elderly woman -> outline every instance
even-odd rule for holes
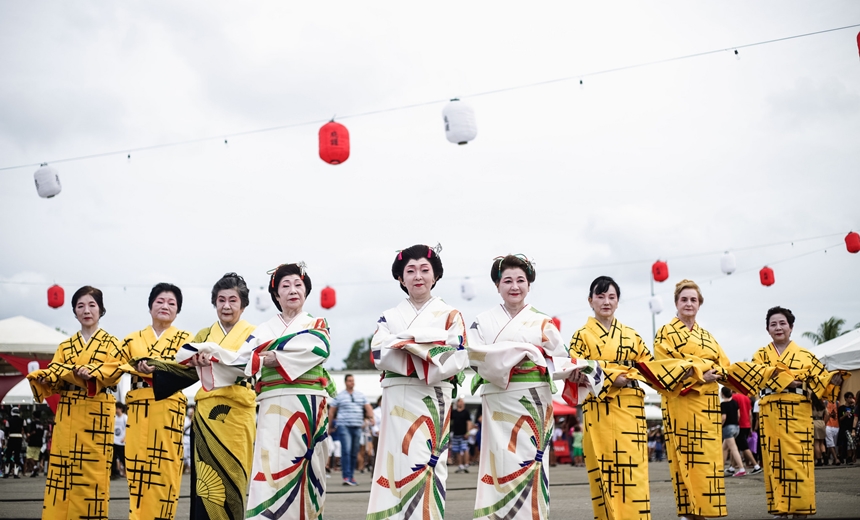
[[[398,252],[392,266],[392,274],[408,297],[395,307],[384,312],[378,321],[371,345],[371,352],[375,366],[382,371],[382,417],[367,519],[443,518],[444,513],[450,414],[454,388],[463,378],[462,371],[468,364],[465,327],[460,312],[432,295],[431,291],[443,274],[442,262],[438,254],[441,247],[433,249],[425,245],[416,245]]]
[[[223,387],[215,388],[207,384],[196,393],[194,407],[189,407],[191,436],[186,459],[191,461],[193,487],[191,491],[191,519],[222,518],[226,510],[231,518],[244,518],[256,427],[256,395],[250,382],[244,377],[237,377]],[[254,326],[240,318],[249,303],[249,290],[243,278],[235,273],[228,273],[216,282],[211,292],[211,301],[218,318],[214,324],[199,331],[190,347],[184,346],[175,358],[183,364],[152,360],[147,363],[157,366],[153,383],[156,399],[161,399],[197,381],[201,374],[205,380],[211,368],[212,353],[199,353],[195,345],[205,343],[230,354],[239,351],[253,331]],[[200,367],[200,374],[195,370],[187,367]]]
[[[816,514],[813,445],[812,395],[818,398],[836,395],[843,376],[838,372],[828,372],[815,355],[790,340],[796,316],[788,309],[774,306],[766,313],[766,328],[772,339],[771,343],[755,352],[751,362],[738,362],[731,366],[730,383],[741,391],[751,393],[760,392],[760,433],[768,511],[778,518],[787,518],[790,513],[796,518]]]
[[[114,385],[122,374],[117,368],[117,363],[109,355],[118,348],[119,341],[99,327],[100,318],[105,314],[102,291],[86,285],[75,292],[71,301],[75,316],[82,329],[60,345],[49,366],[27,375],[37,403],[54,394],[61,395],[57,411],[44,497],[43,518],[87,519],[108,517],[115,403],[113,395],[106,392],[107,388]]]
[[[683,519],[697,519],[727,516],[722,455],[721,414],[718,382],[724,380],[730,364],[727,357],[713,336],[695,321],[703,299],[697,283],[684,279],[675,286],[674,299],[677,311],[676,318],[659,330],[655,339],[654,356],[656,360],[677,359],[691,362],[691,367],[680,377],[684,379],[676,384],[671,394],[663,394],[662,401],[667,454],[670,464],[678,515]]]
[[[592,281],[587,302],[595,314],[573,335],[570,345],[570,356],[598,361],[605,376],[600,389],[583,402],[584,447],[595,520],[646,520],[651,518],[648,467],[648,450],[644,436],[648,430],[644,414],[644,391],[640,383],[645,382],[660,392],[671,392],[691,365],[690,361],[679,359],[667,359],[655,361],[647,347],[636,331],[620,323],[615,317],[621,295],[620,287],[611,277],[601,276]]]
[[[549,519],[549,470],[543,460],[550,444],[554,426],[552,399],[553,357],[557,357],[559,363],[569,362],[567,350],[558,330],[549,316],[525,302],[536,276],[533,264],[525,256],[510,255],[494,259],[489,274],[502,299],[501,304],[479,315],[470,330],[469,357],[477,373],[472,382],[473,393],[480,388],[484,419],[483,448],[480,454],[479,479],[473,518]]]
[[[156,369],[147,363],[147,359],[173,361],[179,348],[191,338],[190,333],[176,328],[173,323],[182,307],[182,291],[170,283],[159,283],[152,288],[148,300],[152,324],[127,336],[114,356],[125,363],[120,368],[131,375],[131,389],[126,396],[127,415],[126,446],[126,471],[128,480],[131,520],[174,518],[180,489],[184,454],[182,439],[187,400],[182,392],[176,392],[168,398],[156,401],[151,379]]]
[[[328,424],[328,398],[335,396],[335,388],[328,373],[322,366],[331,353],[328,324],[324,318],[315,318],[302,309],[313,286],[302,262],[281,265],[272,271],[268,290],[273,301],[280,313],[256,328],[238,352],[229,351],[210,342],[186,346],[178,359],[196,359],[204,389],[231,387],[237,378],[256,377],[258,412],[246,519],[268,518],[291,519],[323,518],[326,488],[325,465],[328,454],[325,442]],[[216,500],[215,490],[205,489],[212,502]],[[198,482],[205,477],[198,472]]]

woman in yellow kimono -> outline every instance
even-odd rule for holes
[[[126,435],[126,470],[129,488],[130,520],[173,519],[176,512],[183,467],[183,430],[187,400],[182,392],[177,392],[167,399],[156,401],[152,386],[152,376],[155,369],[147,363],[146,359],[173,361],[177,350],[191,339],[191,334],[172,325],[182,306],[182,293],[178,287],[167,283],[159,283],[150,291],[149,302],[152,325],[125,338],[116,355],[124,364],[120,368],[131,375],[131,389],[126,396],[128,420]]]
[[[28,377],[36,402],[42,402],[46,397],[56,394],[61,396],[57,410],[45,490],[42,517],[54,519],[107,519],[110,494],[110,480],[115,410],[115,398],[105,390],[115,384],[122,374],[111,356],[118,346],[118,340],[99,327],[99,320],[105,313],[102,291],[85,285],[75,292],[71,301],[75,316],[81,325],[81,331],[59,345],[51,363],[47,368],[33,372]]]
[[[648,466],[647,427],[644,411],[644,392],[640,383],[645,382],[661,392],[674,390],[691,364],[688,360],[676,359],[654,361],[648,349],[636,331],[620,323],[614,316],[620,299],[620,287],[610,276],[599,276],[590,285],[588,301],[594,312],[585,325],[572,336],[569,353],[571,357],[598,361],[604,373],[603,385],[596,394],[590,394],[583,404],[584,444],[594,516],[597,520],[647,520],[651,519]]]
[[[744,393],[753,394],[761,392],[759,420],[766,493],[769,513],[779,518],[797,517],[816,514],[813,445],[814,441],[811,403],[810,396],[833,398],[838,392],[838,386],[842,384],[842,375],[838,372],[828,372],[815,355],[790,340],[795,318],[790,310],[780,307],[773,307],[767,311],[766,322],[767,330],[773,341],[768,345],[756,351],[751,362],[739,362],[732,365],[729,380],[732,386]]]
[[[203,378],[203,387],[196,393],[192,429],[191,519],[230,518],[239,519],[244,517],[256,430],[256,393],[248,379],[243,377],[234,378],[231,384],[216,388],[210,387],[207,375],[212,372],[211,360],[229,352],[238,352],[256,327],[240,318],[249,303],[249,290],[243,278],[235,273],[226,273],[213,287],[210,298],[219,319],[214,324],[199,331],[192,342],[177,354],[177,360],[184,358],[182,364],[156,360],[146,361],[157,368],[152,381],[157,401]]]
[[[655,360],[674,359],[689,361],[691,365],[682,381],[676,385],[671,393],[662,395],[662,403],[667,455],[669,461],[678,514],[683,519],[697,520],[708,517],[727,516],[722,455],[721,413],[718,381],[724,380],[730,364],[728,358],[711,334],[696,323],[697,314],[703,299],[697,284],[690,280],[683,280],[676,285],[674,294],[677,316],[657,332],[654,347]]]

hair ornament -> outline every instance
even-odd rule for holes
[[[397,250],[396,252],[398,253],[397,258],[398,261],[402,261],[402,250]]]
[[[431,252],[434,252],[438,257],[441,252],[443,248],[442,247],[441,243],[437,242],[437,245],[433,247],[428,247],[428,258],[432,257],[431,256]]]
[[[274,275],[277,271],[277,270],[286,265],[290,265],[290,263],[282,263],[276,267],[267,271],[266,274],[271,277],[270,284],[271,287],[274,287]],[[306,263],[302,260],[295,264],[299,267],[301,275],[299,276],[304,279],[306,267]]]

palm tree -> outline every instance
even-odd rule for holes
[[[841,331],[846,322],[845,320],[834,316],[822,323],[817,332],[803,332],[802,337],[809,339],[816,345],[823,343],[838,337],[850,331],[850,330]],[[860,323],[859,323],[853,328],[860,328]]]

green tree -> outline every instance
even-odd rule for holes
[[[842,327],[846,324],[846,320],[834,316],[822,323],[819,327],[817,332],[803,332],[802,337],[809,339],[816,345],[823,343],[838,337],[850,331],[851,329],[842,331]],[[860,322],[854,328],[860,328]]]
[[[359,338],[353,342],[349,355],[343,359],[344,365],[344,369],[351,370],[366,370],[375,368],[371,359],[370,347],[372,336],[365,338]]]

